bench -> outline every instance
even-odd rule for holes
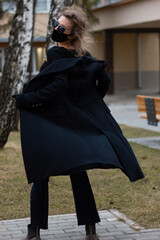
[[[151,125],[157,126],[159,121],[160,121],[160,97],[156,97],[140,95],[136,95],[137,103],[138,107],[138,111],[141,112],[146,113],[142,115],[141,114],[141,118],[147,119],[148,120],[148,124]]]

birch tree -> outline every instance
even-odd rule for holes
[[[17,0],[17,8],[16,13],[13,20],[12,28],[10,32],[8,45],[5,62],[0,87],[0,149],[4,146],[7,141],[8,137],[13,125],[15,118],[15,114],[16,110],[15,105],[15,100],[11,96],[14,94],[20,93],[22,91],[27,70],[31,49],[31,45],[33,36],[34,22],[34,14],[35,10],[36,0]]]
[[[52,29],[53,29],[52,26],[52,20],[53,18],[57,18],[57,19],[59,18],[61,13],[64,8],[64,7],[68,6],[72,6],[72,5],[74,1],[72,0],[60,0],[62,1],[56,0],[52,0],[51,3],[50,11],[49,14],[49,18],[47,31],[46,44],[46,51],[51,47],[56,45],[56,43],[52,41],[51,37]]]

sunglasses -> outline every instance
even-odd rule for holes
[[[64,26],[60,25],[59,24],[59,23],[55,17],[52,21],[52,25],[54,29],[58,26],[58,30],[60,33],[64,33],[66,29]]]

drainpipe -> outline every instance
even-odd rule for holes
[[[138,89],[141,89],[142,88],[142,84],[141,71],[141,44],[140,33],[138,33],[137,36],[137,59],[138,67],[137,65],[138,70],[137,68],[138,72]]]

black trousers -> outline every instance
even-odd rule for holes
[[[77,174],[71,175],[70,175],[75,203],[78,225],[94,224],[95,223],[100,222],[100,219],[97,211],[95,202],[93,194],[89,180],[86,172],[84,171]],[[48,227],[48,200],[49,202],[48,193],[48,184],[49,178],[39,182],[35,182],[32,187],[31,192],[31,223],[32,227],[34,227],[38,226],[43,229],[47,229]]]

